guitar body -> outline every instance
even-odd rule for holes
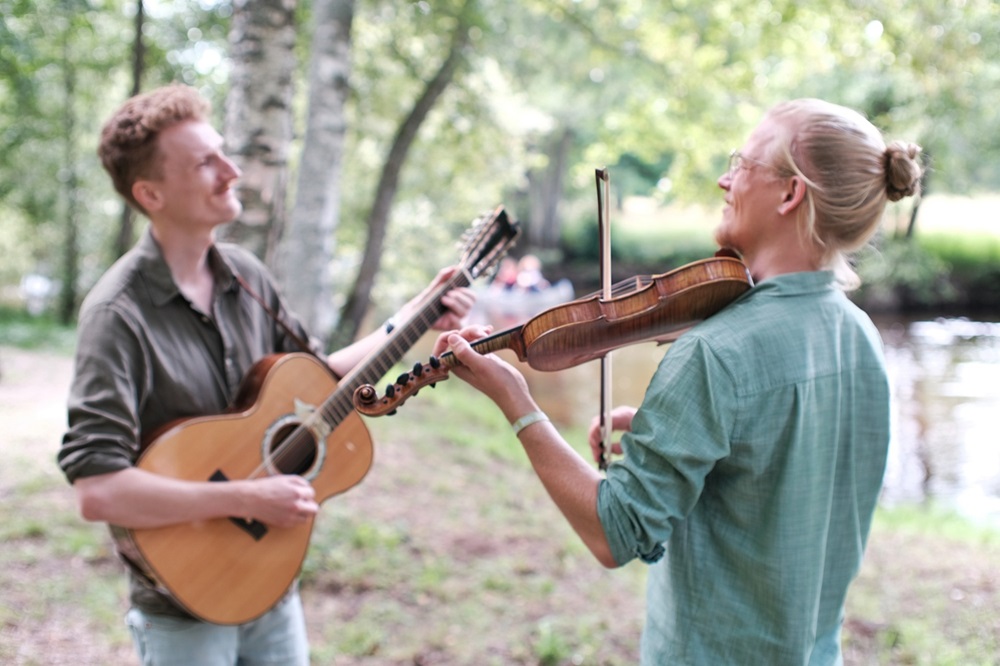
[[[283,473],[300,474],[312,483],[318,503],[361,482],[372,464],[373,454],[372,440],[358,413],[350,411],[338,425],[328,424],[313,414],[335,390],[338,384],[323,363],[309,354],[293,353],[269,356],[252,368],[231,411],[223,415],[186,419],[167,426],[153,440],[136,463],[140,469],[178,479],[223,482]],[[150,529],[116,530],[122,552],[195,617],[218,624],[240,624],[259,617],[281,599],[300,571],[310,540],[313,522],[290,528],[279,528],[234,517]]]
[[[248,374],[231,409],[224,414],[178,420],[153,433],[135,466],[153,473],[182,480],[224,482],[260,478],[270,474],[298,474],[312,483],[318,503],[359,483],[371,467],[373,456],[372,440],[353,404],[354,390],[383,376],[447,310],[441,300],[452,288],[463,287],[492,267],[513,243],[520,231],[501,206],[474,224],[460,260],[461,267],[388,335],[384,343],[337,383],[324,362],[306,353],[274,354],[256,363]],[[299,573],[308,549],[314,521],[292,528],[279,528],[236,516],[149,529],[111,528],[119,553],[146,582],[169,596],[196,617],[216,624],[241,624],[261,616],[282,598]]]

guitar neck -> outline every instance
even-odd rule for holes
[[[442,303],[443,296],[453,289],[470,285],[469,276],[465,270],[460,270],[427,299],[410,318],[396,325],[385,342],[371,353],[339,382],[337,389],[324,404],[321,411],[325,419],[331,426],[336,427],[353,409],[353,392],[361,385],[377,383],[433,325],[446,312],[446,308]]]

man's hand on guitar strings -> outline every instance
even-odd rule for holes
[[[292,527],[303,523],[313,518],[320,508],[315,499],[315,490],[307,480],[297,475],[278,475],[247,481],[245,499],[247,510],[244,515],[277,527]]]
[[[476,301],[476,293],[469,287],[457,287],[450,290],[440,298],[440,302],[447,310],[430,328],[437,330],[450,330],[460,327]],[[405,320],[433,293],[455,275],[459,268],[458,266],[451,266],[440,270],[430,284],[401,308],[394,319]]]

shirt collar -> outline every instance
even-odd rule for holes
[[[765,292],[775,296],[794,296],[827,291],[835,287],[835,276],[833,271],[827,270],[789,273],[773,276],[756,284],[753,291],[760,292]]]
[[[148,289],[152,302],[158,307],[164,305],[180,295],[180,291],[175,282],[163,255],[162,249],[148,226],[136,246],[139,256],[138,267]],[[214,274],[217,289],[223,291],[231,291],[237,288],[236,269],[228,259],[218,250],[217,246],[213,244],[209,251],[208,262]]]

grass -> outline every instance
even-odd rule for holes
[[[849,595],[846,649],[865,654],[858,664],[916,664],[930,666],[988,664],[1000,664],[1000,618],[998,602],[998,585],[1000,578],[995,566],[1000,556],[1000,535],[996,531],[971,524],[945,512],[932,508],[924,513],[911,507],[878,511],[873,529],[872,541],[860,574]]]
[[[17,307],[0,305],[0,345],[7,345],[24,349],[41,349],[69,355],[75,347],[75,327],[58,325],[50,316],[32,317]]]

